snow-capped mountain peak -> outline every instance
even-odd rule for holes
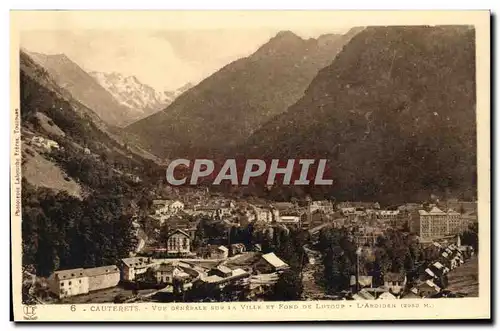
[[[135,111],[139,114],[148,115],[160,110],[169,105],[175,98],[186,90],[192,86],[190,84],[175,91],[158,91],[146,84],[140,82],[138,78],[134,76],[126,76],[122,74],[114,72],[110,73],[96,72],[90,72],[90,75],[96,79],[100,85],[104,87],[121,104]]]

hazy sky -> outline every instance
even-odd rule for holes
[[[315,37],[327,33],[344,33],[352,26],[386,25],[456,24],[477,23],[480,19],[469,12],[454,11],[444,14],[440,11],[410,12],[392,11],[259,11],[255,10],[241,11],[187,11],[183,10],[171,11],[153,10],[131,11],[90,10],[76,11],[59,10],[55,11],[14,11],[11,15],[11,31],[18,31],[20,35],[10,34],[26,49],[50,54],[64,53],[85,69],[107,72],[113,71],[136,76],[142,81],[158,89],[174,89],[188,82],[197,82],[232,61],[250,54],[281,30],[290,30],[304,38]]]
[[[188,82],[196,83],[232,61],[251,54],[280,30],[265,28],[256,29],[172,30],[65,30],[53,31],[43,30],[21,32],[21,46],[30,51],[52,54],[63,53],[87,71],[118,72],[127,75],[135,75],[140,81],[160,90],[164,89],[169,90],[177,88]],[[296,29],[291,31],[304,38],[317,37],[323,33],[345,31],[337,28],[330,31],[311,29]]]

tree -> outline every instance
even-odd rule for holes
[[[170,227],[167,221],[165,223],[161,225],[159,236],[159,241],[161,245],[165,245],[166,246],[169,234],[170,234]]]
[[[288,270],[281,274],[277,282],[274,287],[273,294],[273,299],[277,301],[289,301],[300,300],[302,295],[303,290],[303,286],[299,276],[297,272],[292,270]]]
[[[82,267],[92,267],[116,263],[116,260],[128,256],[130,251],[134,250],[137,244],[137,239],[132,231],[132,216],[126,213],[125,204],[120,196],[100,194],[81,200],[75,198],[64,193],[55,193],[50,190],[34,188],[27,183],[23,188],[23,263],[27,265],[34,264],[38,276],[48,276],[55,270]]]

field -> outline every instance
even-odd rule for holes
[[[82,195],[82,190],[79,184],[72,179],[66,176],[64,172],[53,162],[49,160],[34,149],[34,148],[26,146],[23,152],[23,161],[22,176],[31,184],[38,187],[44,187],[52,189],[56,191],[65,191],[79,199]]]
[[[477,297],[479,294],[478,269],[478,261],[477,256],[473,256],[470,260],[466,261],[463,265],[451,271],[448,275],[448,281],[449,283],[446,289],[455,292],[459,292],[465,294],[469,297]]]

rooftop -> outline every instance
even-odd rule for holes
[[[288,265],[274,254],[274,253],[263,254],[262,257],[263,259],[277,269],[288,268]]]
[[[121,260],[122,262],[123,263],[129,267],[143,267],[148,265],[148,261],[147,258],[141,257],[131,257],[129,258],[125,258]]]
[[[371,286],[372,284],[373,277],[371,276],[359,276],[358,279],[358,283],[362,286]],[[350,284],[351,286],[356,284],[356,279],[355,275],[351,275],[350,280]]]
[[[273,207],[279,210],[284,210],[294,208],[294,204],[289,202],[276,202],[272,204]]]
[[[405,275],[402,273],[394,273],[391,272],[384,274],[384,283],[385,281],[394,282],[404,282],[405,278]]]
[[[437,207],[435,206],[428,211],[421,209],[418,211],[420,215],[459,215],[461,214],[452,209],[448,209],[447,212],[445,212]]]
[[[365,291],[364,289],[353,295],[353,298],[356,300],[375,300],[375,297],[367,291]]]
[[[54,276],[59,279],[67,279],[78,278],[86,276],[84,273],[84,269],[82,268],[77,268],[75,269],[59,270],[54,272]]]
[[[204,282],[209,283],[217,283],[223,280],[224,278],[221,277],[216,275],[211,275],[213,276],[204,277],[203,280]]]
[[[221,272],[231,274],[232,272],[232,270],[226,266],[222,265],[220,265],[215,268],[221,271]]]
[[[390,299],[388,300],[392,299],[396,299],[396,296],[395,296],[389,292],[384,292],[377,298],[380,299],[387,299],[385,300]]]
[[[189,233],[188,235],[185,231],[178,229],[177,229],[173,231],[167,236],[169,237],[175,234],[179,233],[189,238],[190,238]]]
[[[116,273],[120,271],[116,265],[109,265],[107,266],[98,267],[94,268],[84,269],[84,274],[90,277],[95,276],[97,276],[107,274]]]
[[[157,271],[164,272],[174,272],[172,271],[176,268],[171,264],[163,263],[158,266]]]

